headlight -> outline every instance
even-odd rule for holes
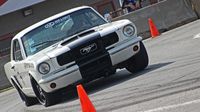
[[[125,36],[130,37],[134,35],[135,34],[135,30],[134,26],[130,25],[128,25],[123,28],[123,32]]]
[[[38,70],[41,74],[45,74],[49,73],[50,69],[50,65],[48,63],[44,62],[40,64],[39,63]]]

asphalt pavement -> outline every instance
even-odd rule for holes
[[[148,39],[144,41],[146,47],[149,55],[150,62],[148,67],[143,71],[138,73],[132,74],[124,69],[120,70],[115,74],[110,77],[97,80],[90,83],[84,86],[87,92],[97,111],[98,112],[199,112],[200,110],[200,50],[200,20],[199,20],[183,26],[164,33],[160,36],[156,38],[152,39]],[[30,107],[25,107],[19,98],[15,90],[13,89],[6,92],[0,93],[0,112],[81,112],[81,109],[79,101],[76,91],[68,94],[66,89],[67,94],[61,96],[62,100],[59,104],[46,108],[39,104],[34,105]]]

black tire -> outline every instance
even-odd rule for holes
[[[53,94],[48,93],[43,90],[36,81],[32,78],[31,81],[31,85],[32,83],[33,90],[38,100],[43,106],[47,107],[52,105],[56,103],[55,102]]]
[[[134,73],[135,73],[144,69],[148,66],[149,61],[147,52],[145,47],[143,43],[141,41],[140,43],[140,51],[134,56],[127,60],[127,64],[126,68],[129,72]]]
[[[29,97],[26,95],[24,93],[17,85],[12,79],[12,82],[18,93],[20,97],[23,102],[27,107],[35,104],[38,102],[36,98],[32,97]]]
[[[110,69],[109,71],[104,74],[104,76],[105,78],[115,74],[116,73],[116,69]]]

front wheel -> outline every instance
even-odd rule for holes
[[[134,73],[140,71],[144,69],[148,66],[149,61],[147,52],[145,47],[143,43],[141,41],[140,43],[140,51],[134,56],[127,60],[127,64],[126,68],[129,72]]]
[[[47,107],[54,104],[55,103],[55,99],[54,101],[53,97],[54,99],[53,94],[47,93],[44,91],[34,79],[31,79],[32,86],[35,94],[38,100],[43,106]]]

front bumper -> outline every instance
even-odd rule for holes
[[[109,50],[108,51],[110,55],[112,63],[113,66],[118,64],[119,63],[120,63],[128,59],[134,55],[139,52],[140,49],[139,45],[140,47],[139,42],[142,41],[142,37],[139,37],[132,39],[125,41],[127,42],[119,43],[119,45],[115,45],[117,46]],[[133,47],[135,46],[138,46],[139,48],[137,51],[133,51]]]
[[[39,84],[44,91],[47,92],[52,92],[56,90],[60,89],[75,83],[76,82],[80,81],[82,78],[81,74],[79,70],[79,67],[76,65],[75,65],[71,67],[66,69],[61,70],[58,72],[49,77],[44,78],[39,81]],[[49,86],[53,83],[54,83],[56,84],[56,88],[52,88]]]
[[[39,84],[44,91],[48,92],[52,92],[59,89],[66,87],[70,85],[72,85],[82,80],[83,80],[83,76],[81,73],[80,68],[78,65],[74,65],[64,69],[48,77],[42,78],[44,79],[39,80]],[[128,40],[125,42],[118,43],[117,45],[110,47],[112,48],[107,48],[107,50],[109,54],[112,66],[114,66],[128,59],[133,56],[138,52],[139,52],[140,48],[136,51],[133,51],[133,47],[136,46],[140,47],[139,46],[139,42],[143,39],[140,37],[136,37],[136,38]],[[57,84],[56,85],[56,88],[52,88],[49,86],[53,83]],[[97,58],[98,60],[98,57]]]

